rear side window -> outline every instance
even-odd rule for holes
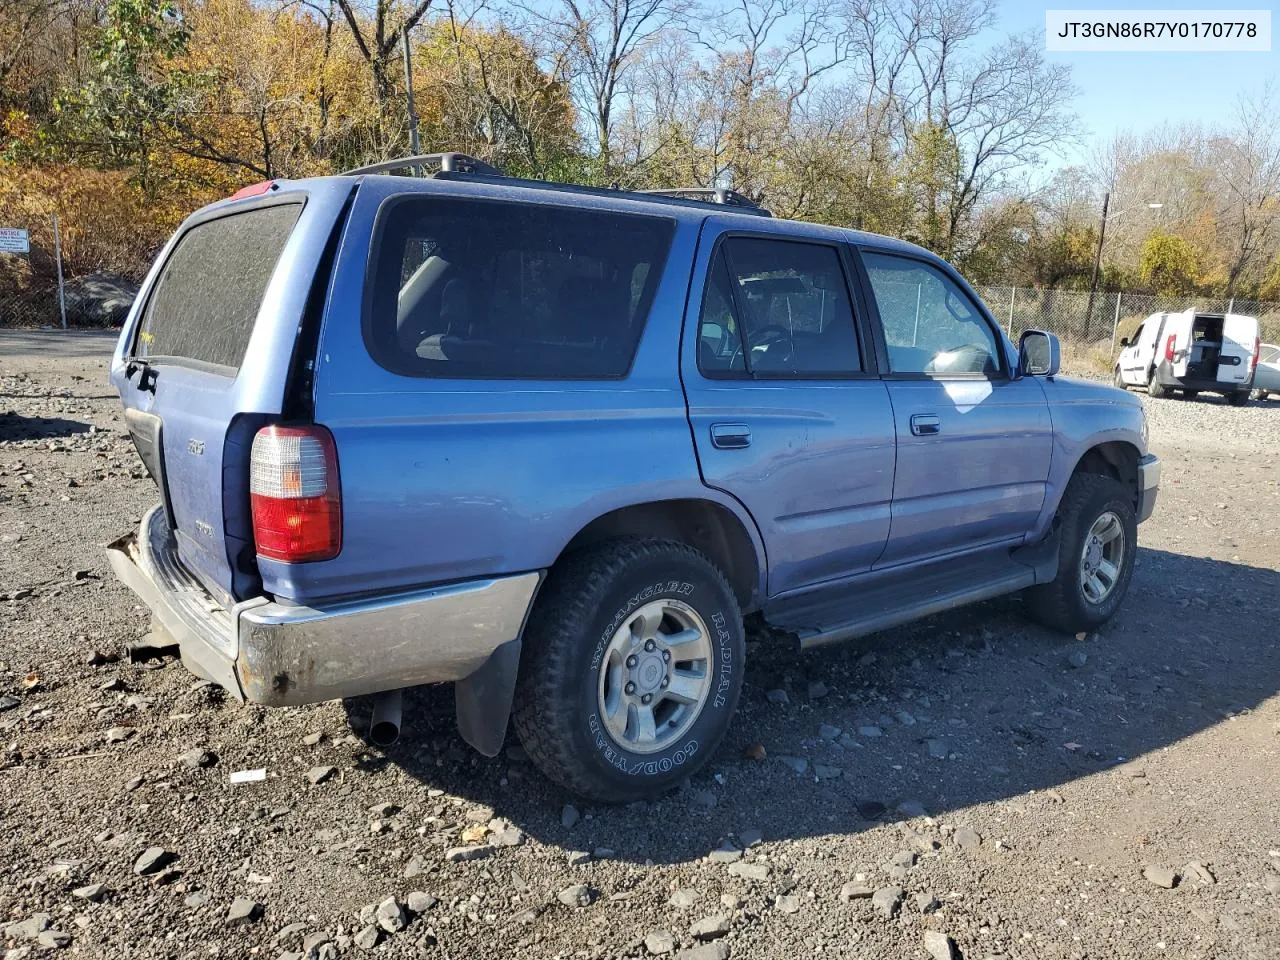
[[[422,377],[562,379],[623,377],[628,371],[666,260],[675,224],[668,219],[535,205],[452,198],[409,197],[391,200],[381,214],[371,262],[369,306],[365,326],[366,343],[375,359],[393,372]]]
[[[247,210],[196,224],[181,237],[161,272],[147,302],[135,343],[134,356],[141,358],[182,358],[237,370],[243,360],[266,289],[284,247],[300,215],[302,203],[287,203]]]

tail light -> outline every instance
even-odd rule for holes
[[[1170,334],[1167,339],[1165,351],[1165,359],[1168,363],[1173,364],[1175,357],[1175,352],[1177,338],[1176,334]]]
[[[1250,364],[1249,377],[1253,377],[1256,373],[1256,369],[1260,359],[1261,341],[1260,336],[1256,337]]]
[[[250,488],[256,554],[265,558],[287,562],[301,562],[331,559],[341,550],[341,499],[336,450],[332,436],[323,426],[267,426],[255,435],[251,451]]]

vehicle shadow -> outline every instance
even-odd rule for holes
[[[12,413],[0,413],[0,442],[65,437],[87,433],[90,429],[90,424],[84,422],[57,417],[24,416]]]
[[[692,782],[654,801],[613,808],[583,804],[544,779],[524,758],[510,733],[503,755],[487,760],[465,746],[454,729],[450,688],[419,688],[405,700],[405,734],[394,747],[366,754],[368,764],[396,763],[423,784],[486,806],[540,841],[575,850],[608,847],[610,857],[637,862],[672,863],[703,857],[724,839],[757,830],[767,840],[858,832],[881,820],[905,818],[898,806],[917,804],[933,814],[1047,789],[1161,749],[1259,704],[1280,691],[1280,650],[1272,632],[1280,599],[1280,571],[1144,548],[1141,552],[1129,596],[1114,620],[1083,640],[1057,635],[1023,619],[1018,598],[1001,599],[874,636],[860,643],[802,654],[787,641],[750,633],[747,675],[738,717],[714,759]],[[565,802],[575,803],[591,817],[569,829],[560,822]],[[367,701],[347,704],[357,731],[367,731]],[[820,739],[819,725],[842,728],[845,739]],[[785,689],[789,704],[766,701],[765,692]],[[747,759],[743,751],[762,744],[768,759]],[[779,756],[807,760],[803,776]]]

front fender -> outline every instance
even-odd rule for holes
[[[1137,461],[1148,453],[1144,427],[1145,416],[1140,399],[1112,386],[1060,376],[1043,381],[1053,423],[1054,439],[1044,505],[1029,538],[1030,543],[1039,540],[1048,532],[1067,485],[1081,461],[1089,452],[1106,444],[1123,443],[1133,448]]]

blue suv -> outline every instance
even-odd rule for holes
[[[529,755],[551,778],[587,798],[619,802],[656,794],[708,761],[727,730],[743,683],[745,614],[755,612],[808,647],[849,639],[978,600],[1023,590],[1030,614],[1060,631],[1091,630],[1115,613],[1133,574],[1137,524],[1151,515],[1159,477],[1140,402],[1117,388],[1060,377],[1057,339],[1034,330],[1012,345],[968,283],[943,260],[909,243],[845,229],[776,219],[729,191],[626,192],[517,180],[459,154],[395,160],[335,177],[257,184],[188,218],[157,259],[123,330],[110,371],[138,452],[158,486],[161,502],[108,550],[116,573],[152,608],[155,633],[179,648],[187,667],[250,702],[282,706],[376,693],[374,738],[389,740],[399,728],[399,689],[453,681],[461,736],[487,756],[499,752],[510,719]],[[438,167],[430,177],[390,176],[391,169]]]

